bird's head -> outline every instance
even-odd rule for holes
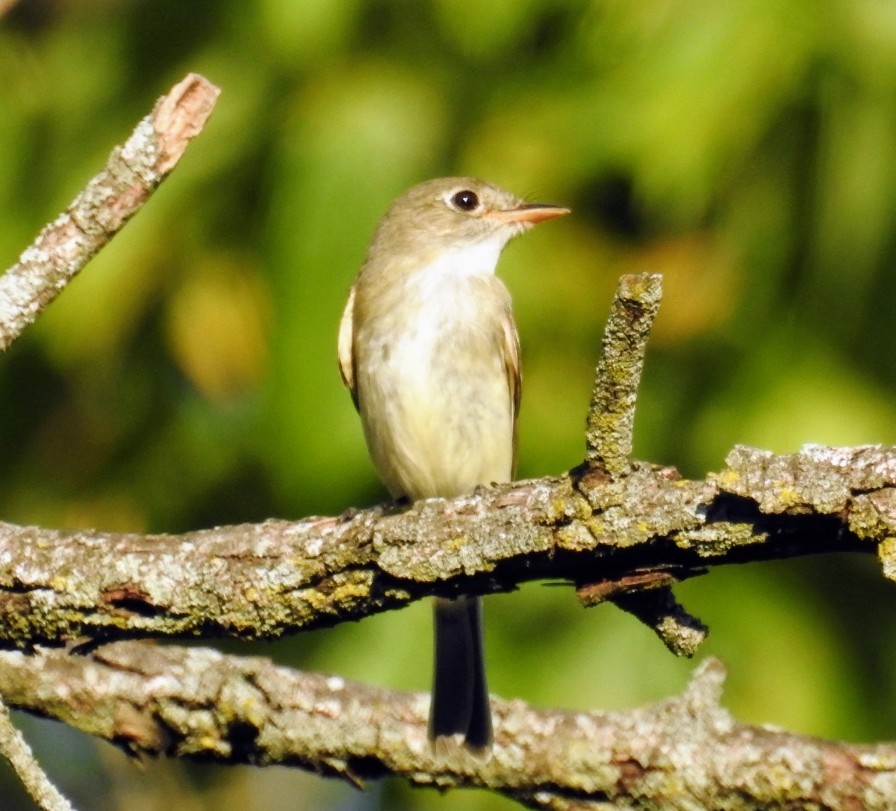
[[[570,211],[562,206],[526,202],[512,194],[488,182],[468,177],[452,177],[427,181],[411,188],[393,202],[383,219],[377,237],[389,242],[393,249],[405,243],[412,251],[415,246],[425,246],[430,249],[464,248],[482,242],[498,242],[501,247],[512,238],[538,223],[565,215]]]

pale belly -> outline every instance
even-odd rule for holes
[[[358,360],[358,386],[363,426],[371,456],[378,473],[392,494],[416,499],[435,496],[450,497],[471,492],[477,485],[510,480],[513,466],[513,408],[495,321],[478,321],[479,328],[457,317],[437,326],[424,314],[413,323],[403,325],[402,339],[368,341],[369,352]]]

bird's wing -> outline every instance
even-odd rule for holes
[[[344,383],[349,390],[356,408],[358,408],[358,401],[355,377],[353,344],[355,287],[353,286],[350,291],[348,299],[340,323],[337,346],[338,350],[338,360],[341,376]]]
[[[517,445],[517,420],[520,407],[522,386],[519,338],[510,306],[509,300],[501,321],[502,338],[501,349],[512,407],[513,425],[513,467],[515,471]]]

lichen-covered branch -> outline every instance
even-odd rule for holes
[[[54,651],[0,653],[0,690],[12,705],[44,714],[118,744],[132,753],[179,756],[230,763],[295,765],[360,785],[389,773],[421,786],[490,788],[537,809],[604,809],[609,807],[681,809],[710,808],[822,807],[828,809],[890,809],[896,792],[896,745],[853,746],[739,724],[719,705],[724,671],[716,659],[703,662],[683,695],[628,712],[571,712],[535,709],[520,701],[493,700],[495,744],[490,758],[481,759],[459,750],[435,755],[426,737],[428,697],[346,682],[338,677],[296,673],[263,659],[227,656],[207,649],[186,649],[131,642],[109,645],[85,657]]]
[[[659,309],[662,289],[662,277],[656,273],[621,276],[604,332],[601,356],[597,367],[585,432],[586,446],[585,461],[592,466],[600,466],[613,475],[622,475],[627,471],[632,450],[635,407],[650,331]]]
[[[105,167],[86,187],[63,213],[41,231],[34,243],[21,254],[19,261],[0,276],[0,351],[5,350],[86,264],[124,225],[139,209],[178,163],[191,139],[201,132],[220,91],[200,75],[190,74],[157,102],[152,112],[140,122],[126,143],[112,151]]]
[[[673,469],[635,463],[627,476],[613,480],[601,469],[583,468],[563,476],[508,484],[449,501],[434,498],[404,509],[379,507],[337,517],[230,526],[177,535],[146,536],[85,531],[60,531],[0,524],[0,641],[23,648],[75,639],[138,636],[236,636],[253,639],[329,625],[394,608],[427,595],[511,590],[521,582],[540,579],[565,580],[579,587],[586,604],[667,586],[716,565],[836,551],[879,552],[887,559],[896,524],[896,449],[881,447],[842,449],[812,447],[787,457],[739,447],[728,458],[726,468],[703,481],[682,480]]]
[[[608,474],[615,479],[631,472],[634,422],[637,394],[645,359],[649,334],[659,309],[662,291],[662,278],[657,273],[621,276],[604,331],[601,354],[596,370],[591,402],[585,425],[585,466]],[[633,572],[614,582],[579,583],[578,594],[586,606],[607,599],[637,618],[653,630],[673,653],[680,656],[692,656],[705,639],[709,629],[698,619],[688,614],[675,598],[670,585],[678,578],[667,569]],[[679,576],[690,576],[697,570],[679,571]]]

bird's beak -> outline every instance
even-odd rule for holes
[[[532,225],[563,216],[570,213],[570,209],[560,206],[541,204],[525,204],[515,208],[507,210],[489,211],[483,216],[504,223],[524,223]]]

